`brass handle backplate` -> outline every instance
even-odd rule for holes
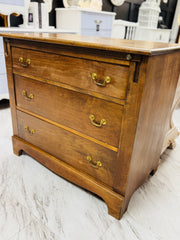
[[[24,127],[27,132],[31,134],[34,134],[35,132],[35,130],[34,129],[30,130],[28,126],[26,126]]]
[[[88,160],[90,166],[97,169],[102,166],[102,163],[99,161],[98,161],[95,163],[93,162],[91,156],[87,156],[87,160]]]
[[[92,124],[97,127],[101,127],[105,125],[106,125],[106,120],[105,119],[101,119],[100,123],[95,122],[95,116],[91,114],[89,117],[89,119],[90,119]]]
[[[105,77],[103,81],[98,81],[97,78],[97,74],[95,73],[92,74],[92,79],[94,80],[95,84],[99,86],[104,87],[105,87],[107,83],[108,85],[111,81],[111,78],[108,76]]]
[[[5,39],[5,57],[8,57],[10,52],[10,40],[9,39]]]
[[[34,96],[31,92],[28,97],[27,91],[23,90],[22,93],[23,96],[28,100],[30,100],[34,98]]]
[[[25,61],[24,60],[22,57],[19,57],[19,61],[22,67],[23,66],[25,68],[26,68],[30,65],[31,61],[32,60],[28,59]]]
[[[127,54],[126,57],[126,58],[129,62],[132,58],[131,54]]]

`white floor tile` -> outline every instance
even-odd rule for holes
[[[60,238],[53,233],[49,231],[49,229],[44,226],[45,225],[39,223],[38,221],[34,220],[32,220],[26,227],[17,233],[16,233],[10,238],[7,240],[60,240]]]
[[[0,197],[0,239],[3,240],[7,240],[13,236],[16,233],[20,231],[25,227],[31,222],[31,214],[28,209],[25,208],[11,197],[10,195],[5,192],[3,192]]]

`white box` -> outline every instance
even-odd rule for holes
[[[63,30],[68,30],[74,32],[78,34],[92,36],[111,37],[113,22],[115,17],[115,13],[102,11],[95,11],[87,10],[80,8],[56,8],[56,28]]]

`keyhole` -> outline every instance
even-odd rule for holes
[[[96,25],[96,31],[100,31],[100,25],[102,22],[102,20],[98,21],[96,20],[94,21]]]
[[[98,23],[96,26],[96,31],[100,31],[100,25]]]

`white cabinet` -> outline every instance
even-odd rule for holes
[[[133,40],[135,35],[136,29],[138,27],[138,23],[131,22],[122,20],[117,19],[119,20],[114,20],[112,32],[112,38],[126,39]]]
[[[170,29],[163,29],[142,27],[137,23],[127,21],[119,20],[115,20],[113,26],[112,34],[112,38],[128,39],[133,40],[151,41],[158,42],[169,42],[171,31]]]
[[[0,39],[0,100],[4,98],[9,98],[8,93],[7,79],[6,72],[5,60],[4,55],[3,40],[1,36]]]
[[[87,10],[75,8],[56,8],[56,25],[57,29],[67,30],[76,32],[78,34],[90,36],[111,37],[113,22],[115,17],[115,13],[102,11],[97,11]]]
[[[164,42],[169,42],[171,30],[169,29],[159,29],[147,28],[137,27],[136,30],[134,40],[142,40],[147,41]]]

